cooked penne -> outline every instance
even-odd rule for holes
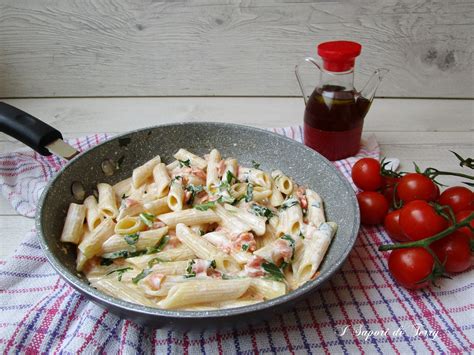
[[[132,175],[132,186],[137,189],[138,188],[146,182],[153,174],[153,170],[155,166],[161,162],[161,160],[160,156],[155,157],[144,164],[134,169]]]
[[[271,173],[261,170],[258,163],[252,162],[253,168],[242,167],[235,158],[223,158],[217,149],[212,149],[208,155],[198,156],[182,148],[174,156],[175,160],[166,166],[158,156],[135,168],[131,177],[111,186],[105,183],[98,184],[98,200],[92,195],[85,198],[84,205],[70,204],[60,241],[77,243],[76,270],[83,272],[92,286],[114,297],[142,305],[164,309],[197,310],[213,310],[247,306],[282,296],[315,278],[336,231],[336,224],[325,220],[323,201],[316,191],[297,184],[278,169]]]
[[[72,203],[69,206],[67,214],[62,233],[60,239],[62,242],[66,242],[70,243],[79,244],[81,238],[83,234],[83,227],[86,214],[86,206]]]
[[[293,265],[293,269],[297,286],[299,286],[310,280],[316,273],[336,232],[338,226],[333,222],[329,222],[327,223],[322,223],[319,228],[308,234],[303,241],[304,248],[302,248],[302,253],[299,261],[297,259]]]
[[[323,202],[321,198],[317,193],[310,189],[306,189],[306,196],[308,205],[307,210],[307,216],[308,222],[317,227],[326,221],[325,219]]]
[[[153,172],[153,178],[154,180],[156,197],[159,198],[164,196],[168,194],[167,193],[171,180],[165,164],[163,163],[159,163],[154,167]]]
[[[173,211],[180,211],[183,209],[184,199],[184,190],[181,182],[177,181],[178,180],[173,180],[170,185],[170,187],[167,199],[168,207]]]
[[[111,218],[107,218],[97,227],[89,234],[85,236],[79,245],[78,248],[83,254],[86,259],[89,259],[98,254],[101,250],[103,243],[114,234],[115,222]]]
[[[170,209],[168,205],[167,197],[162,198],[146,202],[143,206],[146,212],[151,214],[158,215],[165,213],[170,212]]]
[[[218,268],[227,271],[235,271],[240,269],[237,262],[230,256],[222,252],[209,242],[192,232],[190,228],[183,224],[178,224],[176,227],[176,234],[180,241],[191,249],[195,253],[198,258],[208,260],[215,260]]]
[[[135,235],[113,235],[103,243],[101,250],[101,255],[125,250],[126,251],[144,250],[147,248],[153,247],[158,244],[163,237],[168,233],[168,227],[164,227],[162,228],[140,232]]]
[[[189,160],[191,166],[201,169],[205,169],[207,166],[207,161],[204,159],[184,149],[179,149],[177,153],[175,153],[174,158],[181,161],[187,161]]]
[[[99,210],[96,198],[92,195],[89,195],[84,201],[84,205],[86,208],[86,220],[89,230],[93,230],[94,229],[101,223],[102,219],[102,217]]]
[[[114,218],[118,216],[118,210],[115,197],[115,193],[114,193],[111,185],[104,183],[99,183],[97,186],[99,196],[98,201],[98,206],[99,212],[108,218]]]
[[[214,149],[210,152],[208,161],[207,170],[206,185],[208,189],[214,188],[220,183],[218,171],[219,168],[219,164],[222,158],[218,150]]]
[[[112,187],[115,194],[116,200],[116,201],[120,201],[127,196],[129,196],[130,191],[132,186],[132,177],[122,180],[117,183]]]
[[[280,192],[288,196],[289,195],[293,192],[294,186],[294,185],[291,179],[282,172],[279,170],[274,170],[271,175],[274,180],[275,184],[275,185]]]
[[[124,235],[136,233],[145,229],[146,229],[146,225],[145,225],[140,217],[135,217],[127,216],[122,219],[117,221],[117,223],[115,227],[115,233],[122,235]]]
[[[197,280],[180,284],[172,287],[168,293],[167,297],[159,302],[158,306],[165,309],[173,309],[197,304],[201,304],[231,300],[236,300],[246,292],[250,285],[250,280],[223,280],[212,279],[208,280]],[[200,295],[200,297],[196,297],[196,295]]]
[[[214,223],[220,221],[220,217],[211,209],[205,211],[201,211],[196,209],[186,209],[188,210],[177,211],[159,215],[159,219],[167,225],[173,227],[180,223],[183,223],[187,225],[199,225],[205,223]]]

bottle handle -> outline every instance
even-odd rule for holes
[[[307,95],[305,91],[304,86],[299,69],[301,65],[296,65],[295,68],[295,73],[301,92],[302,92],[304,101],[306,106],[309,95]],[[305,61],[314,65],[321,71],[322,70],[320,66],[313,57],[307,57],[306,56]]]

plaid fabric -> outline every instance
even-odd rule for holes
[[[442,283],[442,288],[430,288],[416,292],[405,291],[392,280],[386,266],[387,255],[377,251],[377,245],[390,241],[385,232],[379,227],[362,227],[357,242],[343,268],[309,299],[299,304],[292,310],[260,325],[229,331],[180,332],[165,328],[151,329],[118,317],[88,301],[61,280],[48,263],[39,247],[34,229],[27,235],[19,247],[9,259],[0,261],[0,348],[4,353],[75,352],[138,353],[218,353],[222,354],[279,353],[353,353],[358,352],[403,354],[421,352],[473,352],[474,318],[472,296],[473,288],[472,269]],[[43,157],[25,150],[0,156],[0,191],[21,215],[33,216],[40,193],[46,183],[63,164],[59,158]],[[378,157],[380,151],[373,136],[368,138],[358,156],[333,163],[350,179],[350,166],[362,156]],[[82,151],[109,137],[102,134],[68,141]],[[273,130],[301,142],[301,127],[291,127]]]

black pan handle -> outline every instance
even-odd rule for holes
[[[62,135],[59,131],[33,116],[17,108],[2,102],[0,102],[0,131],[5,133],[22,142],[30,147],[42,155],[47,156],[51,155],[51,152],[45,147],[49,144],[59,139],[62,139]]]

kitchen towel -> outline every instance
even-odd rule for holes
[[[387,269],[387,253],[377,252],[377,246],[390,241],[383,228],[377,227],[361,227],[356,244],[340,271],[304,302],[297,304],[291,311],[276,315],[273,320],[248,327],[230,330],[181,332],[166,328],[153,329],[116,316],[87,300],[63,281],[48,263],[38,244],[35,229],[25,236],[11,234],[11,238],[24,238],[20,246],[5,260],[0,260],[0,351],[7,353],[94,353],[98,352],[109,353],[209,354],[306,353],[379,353],[474,352],[474,305],[472,296],[474,289],[472,268],[450,280],[440,280],[441,288],[432,287],[419,291],[406,291],[393,281]],[[48,180],[64,165],[64,161],[53,156],[44,157],[25,149],[0,156],[0,191],[18,213],[33,218],[39,197]],[[374,136],[368,136],[357,156],[333,163],[350,180],[350,167],[361,157],[379,157],[380,152]],[[109,137],[105,134],[97,134],[67,141],[82,152]],[[302,138],[301,126],[271,130],[301,142]]]

